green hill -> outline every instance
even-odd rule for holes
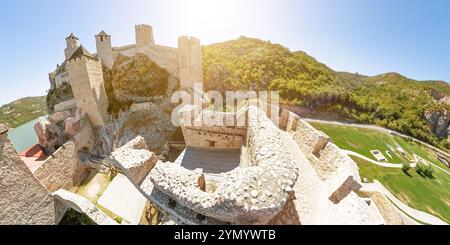
[[[307,108],[311,111],[331,113],[343,118],[363,123],[375,124],[399,131],[438,146],[448,147],[446,136],[447,129],[450,124],[450,117],[446,118],[444,125],[438,125],[425,116],[426,112],[439,116],[450,110],[450,105],[439,100],[450,94],[450,86],[446,82],[438,81],[416,81],[394,73],[388,73],[372,77],[344,72],[336,72],[304,52],[299,51],[293,52],[281,45],[252,38],[242,37],[238,39],[203,47],[203,58],[205,87],[207,91],[212,89],[221,91],[241,89],[266,90],[278,90],[284,104]]]
[[[47,114],[46,96],[40,96],[38,97],[28,97],[20,99],[0,107],[0,122],[8,125],[9,127],[14,128],[34,119]]]

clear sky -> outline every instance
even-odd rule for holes
[[[354,72],[371,75],[394,71],[418,80],[443,80],[450,81],[450,1],[446,0],[290,0],[149,0],[80,0],[72,1],[50,0],[1,0],[0,8],[0,105],[22,97],[34,95],[44,95],[49,87],[48,73],[64,60],[65,37],[74,32],[88,50],[95,53],[95,44],[94,35],[103,30],[112,35],[113,47],[134,43],[134,24],[144,23],[153,25],[155,41],[160,44],[176,46],[178,35],[191,35],[199,37],[203,45],[237,38],[241,35],[254,37],[282,44],[292,50],[303,50],[335,70]]]

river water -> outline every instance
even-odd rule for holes
[[[16,148],[17,152],[22,152],[38,143],[38,139],[34,130],[34,127],[35,123],[40,119],[38,118],[37,118],[13,129],[8,132],[8,135],[11,141],[14,145]]]

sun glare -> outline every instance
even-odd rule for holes
[[[186,13],[186,20],[187,30],[191,33],[202,33],[206,32],[211,33],[220,32],[221,30],[228,29],[235,25],[240,15],[239,11],[244,1],[228,0],[193,0],[191,1],[184,1],[184,7],[183,9]]]

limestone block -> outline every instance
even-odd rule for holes
[[[71,115],[70,111],[59,111],[61,112],[56,112],[49,116],[49,122],[53,123],[57,123],[62,121],[69,117]]]
[[[34,129],[38,138],[40,146],[42,146],[46,151],[46,153],[50,153],[54,151],[55,147],[58,142],[58,129],[56,125],[51,123],[47,120],[44,118],[42,116],[34,126]]]
[[[130,142],[114,151],[111,155],[111,158],[115,164],[122,169],[125,173],[132,181],[136,185],[140,185],[144,179],[157,162],[157,157],[154,153],[149,151],[145,143],[145,139],[140,136],[138,136]]]
[[[117,225],[118,223],[108,216],[103,212],[96,207],[95,205],[85,198],[81,196],[71,192],[61,189],[53,193],[53,197],[67,207],[71,208],[80,213],[84,213],[98,225]]]
[[[75,100],[71,99],[73,100],[66,101],[58,104],[54,106],[54,112],[59,112],[68,110],[72,109],[76,107],[76,103]]]

